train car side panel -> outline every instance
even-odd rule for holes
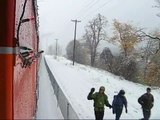
[[[36,103],[36,91],[37,67],[37,61],[32,61],[31,65],[25,66],[23,66],[24,62],[20,56],[18,54],[16,57],[16,64],[14,68],[14,118],[17,119],[33,119],[35,115]],[[34,11],[33,0],[27,0],[24,13],[23,20],[29,19],[29,21],[22,23],[20,28],[19,31],[19,46],[23,46],[29,48],[33,50],[33,52],[37,52],[38,50],[37,45],[38,47],[38,35],[35,25],[36,27],[37,22],[35,18],[36,18]],[[17,30],[20,18],[24,9],[24,4],[26,0],[17,0],[16,5],[16,22],[15,20],[16,25],[15,34],[15,38],[17,35]]]

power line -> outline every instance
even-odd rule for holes
[[[77,14],[79,14],[84,10],[90,6],[95,0],[91,0],[88,4],[83,7]]]
[[[96,1],[97,0],[93,0],[89,2],[85,7],[89,7],[90,5]]]
[[[108,4],[114,0],[109,0],[109,1],[105,3],[94,11],[95,12],[100,9],[107,5]]]
[[[81,19],[85,19],[89,17],[92,13],[98,11],[100,9],[101,9],[114,0],[108,0],[107,2],[106,0],[104,4],[103,2],[103,4],[98,6],[98,8],[88,13],[86,16],[82,15]],[[99,2],[101,0],[91,0],[86,6],[86,10],[87,10],[85,13],[92,8],[95,4]],[[65,28],[69,26],[68,22],[67,24],[66,22]],[[85,8],[83,9],[80,10],[85,10]],[[79,14],[78,16],[80,16]],[[84,14],[84,13],[83,12],[83,14]],[[84,17],[83,18],[83,16],[84,16]]]
[[[100,1],[101,0],[97,0],[88,8],[92,8],[96,3]]]
[[[84,13],[85,10],[85,13],[89,10],[94,6],[97,5],[95,4],[101,0],[91,0],[93,1],[89,1],[91,2],[87,4],[84,8],[85,9],[81,9],[81,11],[77,13],[77,17],[78,17],[83,13]]]
[[[93,11],[89,13],[85,16],[82,18],[87,18],[90,14],[94,13],[100,9],[101,9],[114,0],[110,0],[104,3],[104,4],[100,6],[96,9]]]

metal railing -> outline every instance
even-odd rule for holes
[[[59,86],[53,74],[48,65],[46,61],[46,60],[45,58],[45,63],[49,77],[51,81],[52,86],[54,90],[54,93],[57,99],[57,106],[59,106],[61,111],[64,118],[65,119],[79,119],[77,114],[73,108],[69,101],[66,97],[62,90]]]

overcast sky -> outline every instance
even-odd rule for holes
[[[55,39],[59,39],[58,42],[62,47],[64,50],[66,46],[66,45],[69,41],[73,40],[74,28],[74,23],[70,21],[73,20],[81,20],[77,27],[77,39],[82,37],[84,33],[84,27],[88,22],[90,20],[94,17],[99,13],[105,16],[109,22],[108,25],[111,26],[112,22],[113,19],[117,19],[121,21],[122,22],[131,22],[136,26],[145,28],[148,30],[150,30],[154,28],[158,28],[160,25],[160,18],[155,15],[160,11],[160,10],[154,7],[156,4],[155,0],[38,0],[39,10],[40,30],[41,42],[45,48],[48,45],[55,44]]]

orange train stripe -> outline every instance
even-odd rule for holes
[[[12,84],[13,80],[13,59],[14,55],[1,55],[0,53],[0,119],[11,119],[13,118],[12,113],[13,113],[12,109],[13,101],[13,93],[12,88],[13,82]]]

